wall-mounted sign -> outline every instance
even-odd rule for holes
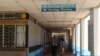
[[[40,9],[44,12],[51,12],[64,11],[76,11],[76,4],[49,4],[47,5],[42,5],[42,9]]]

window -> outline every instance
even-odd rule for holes
[[[25,39],[26,35],[26,27],[24,26],[17,26],[16,29],[17,29],[16,32],[17,36],[16,34],[17,40],[17,47],[25,47],[25,45],[26,41],[25,43],[26,37]]]
[[[28,19],[29,17],[28,13],[0,13],[0,19]]]
[[[3,43],[3,27],[4,26],[0,25],[0,49],[2,47]]]
[[[0,13],[0,19],[3,19],[3,13]]]
[[[18,19],[21,19],[22,17],[21,13],[16,13],[15,15],[17,16],[14,18]]]
[[[29,16],[25,13],[16,13],[16,14],[15,18],[18,19],[25,19]]]
[[[9,25],[0,25],[0,48],[11,48],[22,47],[26,47],[26,28],[27,27],[23,26]]]
[[[13,13],[5,13],[4,15],[4,19],[15,19],[15,14]]]
[[[10,47],[8,48],[12,47],[15,47],[16,43],[15,42],[15,26],[11,25],[5,25],[4,28],[4,47]]]

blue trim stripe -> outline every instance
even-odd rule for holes
[[[87,50],[82,50],[82,54],[80,55],[85,56],[91,56],[91,52]]]
[[[80,51],[80,47],[75,47],[76,52],[77,51]]]
[[[76,56],[80,56],[80,51],[76,51]]]
[[[80,56],[80,47],[75,47],[76,53],[75,51],[76,55],[76,56]]]
[[[42,52],[38,53],[40,54],[34,55],[37,56],[42,56]]]
[[[73,46],[72,49],[73,47],[73,53],[77,56],[91,56],[91,52],[87,50],[81,50],[80,47],[77,47]]]
[[[42,52],[43,48],[41,48],[28,54],[28,56],[42,56]]]
[[[73,54],[75,54],[75,46],[72,47],[73,51]]]

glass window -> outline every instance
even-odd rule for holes
[[[1,25],[0,26],[0,48],[11,48],[22,47],[26,47],[26,26],[22,26],[10,25],[3,25],[5,26]]]
[[[21,19],[22,17],[21,13],[16,13],[15,16],[16,14],[15,18],[17,19]]]
[[[0,48],[3,47],[3,27],[4,26],[0,25]]]
[[[13,13],[5,13],[4,15],[4,19],[15,19],[15,14]]]
[[[15,26],[11,25],[5,25],[4,28],[4,47],[10,47],[8,48],[15,47]]]
[[[16,17],[14,18],[19,19],[26,19],[27,15],[26,13],[16,13]]]
[[[0,19],[3,19],[3,13],[0,13]]]
[[[17,47],[25,47],[26,43],[25,41],[26,39],[26,30],[25,26],[18,26],[16,27],[17,31],[16,29],[17,36],[16,34],[17,38]]]

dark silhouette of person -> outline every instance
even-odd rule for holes
[[[56,36],[52,37],[52,56],[56,56],[57,54],[57,53],[58,41]]]

